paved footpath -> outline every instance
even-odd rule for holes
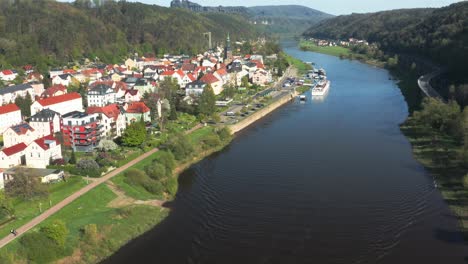
[[[150,151],[145,153],[121,167],[114,170],[102,177],[97,179],[81,189],[66,198],[41,214],[22,226],[16,229],[19,235],[23,234],[37,225],[61,209],[92,189],[105,182],[115,176],[121,173],[130,167],[138,163],[144,159],[150,156],[158,151],[158,149],[154,149]],[[5,246],[17,237],[11,234],[0,240],[0,248]]]

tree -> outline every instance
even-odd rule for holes
[[[74,149],[72,149],[71,156],[69,160],[69,163],[72,164],[76,164],[76,155]]]
[[[110,140],[101,140],[98,145],[97,148],[103,151],[110,151],[115,150],[119,147],[118,146],[114,141]]]
[[[167,174],[165,166],[159,163],[154,163],[145,167],[145,171],[148,176],[154,180],[160,180],[168,176],[167,175]]]
[[[241,87],[248,88],[249,86],[249,79],[247,74],[246,76],[242,77],[241,82]]]
[[[198,105],[198,112],[207,116],[211,116],[215,111],[216,103],[216,98],[212,88],[210,85],[207,85],[204,90],[200,97]]]
[[[172,152],[176,160],[182,160],[190,156],[194,150],[191,141],[183,134],[177,134],[170,138],[167,144],[168,149]]]
[[[41,183],[38,176],[33,174],[32,170],[27,168],[17,168],[13,176],[13,180],[6,183],[5,187],[6,195],[10,197],[17,197],[24,200],[31,200],[42,197],[48,197],[48,189],[46,185]]]
[[[98,163],[93,159],[81,159],[81,160],[77,162],[76,167],[78,174],[83,176],[98,177],[100,176],[100,167]]]
[[[44,234],[50,239],[55,242],[58,246],[63,247],[65,246],[66,239],[69,232],[65,224],[62,220],[56,220],[51,223],[45,226],[41,227],[40,232]]]
[[[15,104],[19,107],[23,116],[27,116],[27,117],[31,116],[31,112],[32,98],[28,91],[25,97],[18,96],[15,100]]]
[[[14,214],[14,208],[12,204],[10,199],[7,198],[3,192],[0,192],[0,222],[1,222],[12,217]]]
[[[236,90],[234,86],[230,85],[226,86],[223,92],[225,97],[228,98],[233,98],[236,92]]]
[[[125,130],[122,136],[122,141],[125,146],[127,146],[134,147],[139,146],[145,141],[146,137],[146,129],[144,123],[140,121],[141,122],[135,122],[130,124]]]

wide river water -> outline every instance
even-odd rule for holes
[[[308,91],[306,103],[295,101],[286,105],[239,134],[229,147],[193,166],[179,177],[180,186],[170,214],[160,225],[127,245],[104,263],[220,263],[345,263],[465,263],[468,251],[457,228],[456,220],[433,183],[433,179],[412,156],[411,146],[398,127],[408,116],[408,107],[400,90],[387,71],[354,61],[342,60],[336,57],[298,50],[292,42],[283,45],[287,53],[302,60],[313,62],[325,69],[332,84],[329,95],[322,100],[312,100]]]

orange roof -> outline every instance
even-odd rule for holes
[[[150,111],[150,109],[142,102],[132,102],[134,103],[129,103],[126,110],[127,113],[136,113],[134,114],[142,113],[146,113]]]
[[[13,103],[14,104],[9,104],[2,106],[0,106],[0,114],[4,114],[16,111],[19,111],[20,109],[17,105]]]
[[[209,74],[205,74],[200,80],[201,81],[206,82],[204,83],[210,84],[220,81],[218,78],[211,73],[207,73]]]
[[[111,104],[104,107],[88,107],[87,109],[87,113],[90,114],[98,113],[102,113],[108,117],[117,120],[118,117],[120,113],[120,109],[118,105],[116,104]]]
[[[39,104],[43,106],[47,106],[56,104],[60,103],[77,99],[81,99],[81,95],[75,92],[71,93],[70,93],[58,96],[46,98],[47,99],[42,99],[37,101]]]

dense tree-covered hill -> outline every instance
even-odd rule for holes
[[[214,41],[223,41],[228,31],[233,39],[243,39],[257,37],[258,33],[243,16],[232,14],[199,14],[179,9],[173,9],[152,5],[138,3],[106,1],[98,7],[92,6],[89,1],[81,1],[73,3],[63,3],[50,0],[22,0],[20,1],[0,1],[0,64],[5,67],[33,64],[43,69],[56,64],[76,60],[85,56],[91,58],[97,57],[106,62],[115,62],[122,57],[134,52],[145,53],[162,53],[166,52],[185,53],[195,53],[207,48],[207,40],[201,33],[211,31]]]
[[[325,19],[333,17],[332,15],[307,7],[298,5],[282,5],[278,6],[259,6],[249,7],[248,10],[253,19],[259,22],[267,21],[270,24],[264,28],[270,33],[287,34],[300,34],[313,25]]]
[[[443,8],[433,9],[415,9],[397,10],[374,13],[340,16],[323,21],[306,31],[303,35],[321,38],[338,39],[345,39],[352,37],[363,39],[379,44],[384,51],[398,54],[412,54],[424,57],[446,66],[458,78],[466,80],[467,76],[465,64],[468,60],[468,2],[464,1]]]

